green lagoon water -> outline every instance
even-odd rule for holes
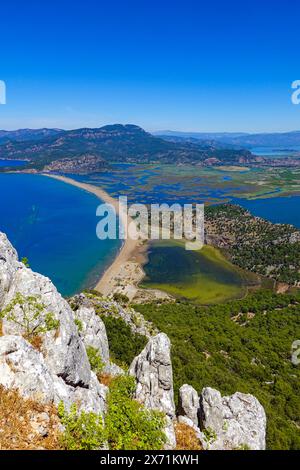
[[[245,294],[246,283],[240,271],[224,258],[222,254],[216,249],[210,246],[205,246],[199,251],[191,251],[185,250],[184,243],[177,241],[172,240],[168,241],[162,241],[153,243],[148,254],[148,261],[143,268],[147,276],[143,282],[143,286],[147,288],[157,288],[177,297],[186,298],[202,304],[220,303],[233,298],[240,298]]]
[[[58,289],[63,295],[71,295],[85,288],[94,286],[100,275],[112,261],[120,248],[121,242],[117,240],[110,240],[100,241],[96,236],[96,226],[99,220],[96,216],[96,209],[100,202],[96,196],[62,182],[38,175],[22,174],[0,174],[0,231],[5,232],[18,251],[20,257],[27,257],[31,268],[51,278]]]

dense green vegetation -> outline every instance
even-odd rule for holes
[[[161,241],[153,244],[148,255],[148,263],[143,267],[147,277],[143,280],[142,287],[151,288],[162,290],[176,297],[183,297],[202,304],[210,304],[220,303],[230,299],[243,297],[246,289],[245,285],[245,281],[241,275],[240,270],[234,266],[216,249],[210,246],[205,246],[199,251],[190,251],[186,250],[183,241],[169,240],[167,241]]]
[[[92,412],[78,411],[76,405],[72,404],[69,411],[66,410],[64,404],[61,402],[58,407],[58,416],[64,428],[64,432],[60,435],[60,442],[63,449],[70,450],[98,450],[108,443],[109,449],[116,450],[157,450],[161,449],[166,441],[166,437],[163,430],[165,423],[165,417],[161,412],[148,410],[134,399],[134,394],[136,385],[133,377],[125,375],[114,378],[109,386],[108,401],[108,407],[104,426],[102,417]]]
[[[239,206],[227,204],[212,206],[206,209],[206,230],[209,236],[214,239],[217,245],[222,244],[227,250],[233,263],[243,268],[257,273],[263,275],[271,277],[276,280],[292,284],[300,281],[300,232],[294,227],[290,225],[274,224],[265,220],[253,216],[246,210]]]
[[[202,307],[186,302],[138,305],[134,307],[170,337],[172,344],[172,356],[175,387],[175,395],[181,385],[185,383],[192,384],[199,392],[205,386],[215,387],[225,394],[231,394],[237,391],[254,394],[265,408],[268,420],[267,429],[267,446],[272,449],[300,449],[300,366],[293,365],[291,361],[291,346],[294,341],[300,339],[300,294],[291,295],[277,295],[267,291],[260,291],[243,300],[230,302],[226,304],[208,307]]]
[[[110,449],[117,450],[158,450],[162,448],[166,440],[163,430],[165,419],[163,414],[157,411],[151,411],[144,408],[137,401],[133,399],[135,388],[135,381],[133,377],[125,375],[114,379],[110,386],[108,401],[108,411],[106,419],[106,429],[109,446]]]
[[[58,405],[58,415],[64,428],[65,428],[60,439],[63,449],[68,450],[95,450],[99,449],[104,445],[106,437],[102,417],[92,412],[83,412],[78,413],[76,405],[72,404],[69,413],[65,408],[62,402]]]
[[[104,367],[104,363],[101,357],[100,353],[98,349],[91,346],[87,346],[86,349],[87,354],[92,371],[96,373],[97,374],[101,374],[101,371],[102,373]]]
[[[145,346],[147,342],[146,338],[143,336],[138,334],[134,334],[124,320],[112,316],[100,315],[105,325],[107,333],[111,357],[112,361],[119,365],[128,367],[131,363],[135,356],[139,354]]]

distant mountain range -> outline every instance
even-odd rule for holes
[[[0,144],[6,143],[10,141],[22,142],[23,141],[32,141],[39,140],[56,135],[63,131],[59,129],[51,129],[43,128],[41,129],[23,129],[11,131],[0,130]]]
[[[117,124],[94,129],[87,128],[65,131],[55,129],[27,130],[10,132],[10,140],[3,142],[0,146],[0,159],[23,159],[28,160],[28,168],[41,170],[45,168],[63,167],[63,161],[74,159],[85,162],[85,169],[88,160],[92,162],[95,169],[95,159],[99,159],[102,168],[105,161],[107,165],[112,162],[155,163],[193,163],[205,165],[256,163],[258,157],[254,157],[248,150],[233,147],[232,145],[220,143],[212,140],[202,141],[196,140],[192,142],[166,140],[148,133],[138,126],[130,124],[125,125]],[[62,162],[61,164],[49,167],[51,162]],[[81,156],[88,155],[88,159]],[[7,133],[4,138],[9,138]]]
[[[283,133],[261,133],[257,134],[243,133],[212,133],[190,132],[185,132],[165,130],[165,131],[154,132],[154,135],[170,139],[171,138],[180,138],[188,141],[193,140],[203,141],[212,140],[220,143],[232,145],[250,149],[254,147],[283,148],[296,147],[300,146],[300,131],[287,132]]]

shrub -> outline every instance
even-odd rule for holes
[[[111,316],[100,315],[106,328],[112,360],[118,364],[118,365],[128,367],[131,363],[135,356],[141,352],[147,343],[147,339],[142,335],[133,333],[124,320]]]
[[[71,405],[70,412],[67,412],[62,402],[58,405],[58,415],[65,429],[65,430],[61,437],[61,445],[66,450],[97,450],[104,446],[106,439],[102,417],[92,412],[84,412],[78,413],[75,404]]]
[[[0,314],[0,318],[4,318],[21,327],[24,331],[24,336],[30,341],[34,337],[40,334],[45,333],[48,331],[55,330],[59,327],[60,322],[54,316],[51,312],[44,313],[46,306],[40,300],[39,296],[25,296],[18,292],[15,297]],[[17,306],[21,312],[21,315],[17,315],[15,309]]]
[[[74,322],[77,327],[78,332],[80,333],[83,329],[83,325],[82,321],[76,318],[75,317]]]
[[[166,437],[163,431],[165,420],[164,415],[157,411],[152,411],[144,409],[141,404],[134,400],[133,396],[135,389],[135,382],[133,377],[127,376],[119,376],[111,382],[108,400],[108,412],[106,420],[106,425],[109,447],[114,450],[157,450],[161,449],[166,441]]]
[[[101,357],[98,349],[91,346],[87,346],[86,349],[87,354],[90,364],[92,370],[97,374],[101,374],[102,371],[104,367],[104,364]]]
[[[191,427],[184,423],[176,423],[175,427],[176,441],[176,450],[203,450],[199,439],[197,438],[195,430]]]
[[[21,264],[22,263],[28,268],[30,267],[29,262],[27,257],[23,257],[21,260]]]
[[[113,297],[113,301],[114,300],[119,303],[123,305],[125,305],[129,303],[129,298],[125,295],[121,293],[114,293]]]

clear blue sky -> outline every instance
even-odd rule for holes
[[[53,127],[72,128],[88,126],[98,127],[107,123],[135,123],[149,130],[167,129],[205,131],[280,131],[300,129],[300,106],[291,105],[291,82],[300,78],[299,33],[300,3],[293,0],[246,0],[242,1],[150,0],[86,0],[70,2],[66,0],[24,1],[0,2],[0,79],[7,83],[7,105],[0,107],[0,128],[12,129],[22,127]]]

